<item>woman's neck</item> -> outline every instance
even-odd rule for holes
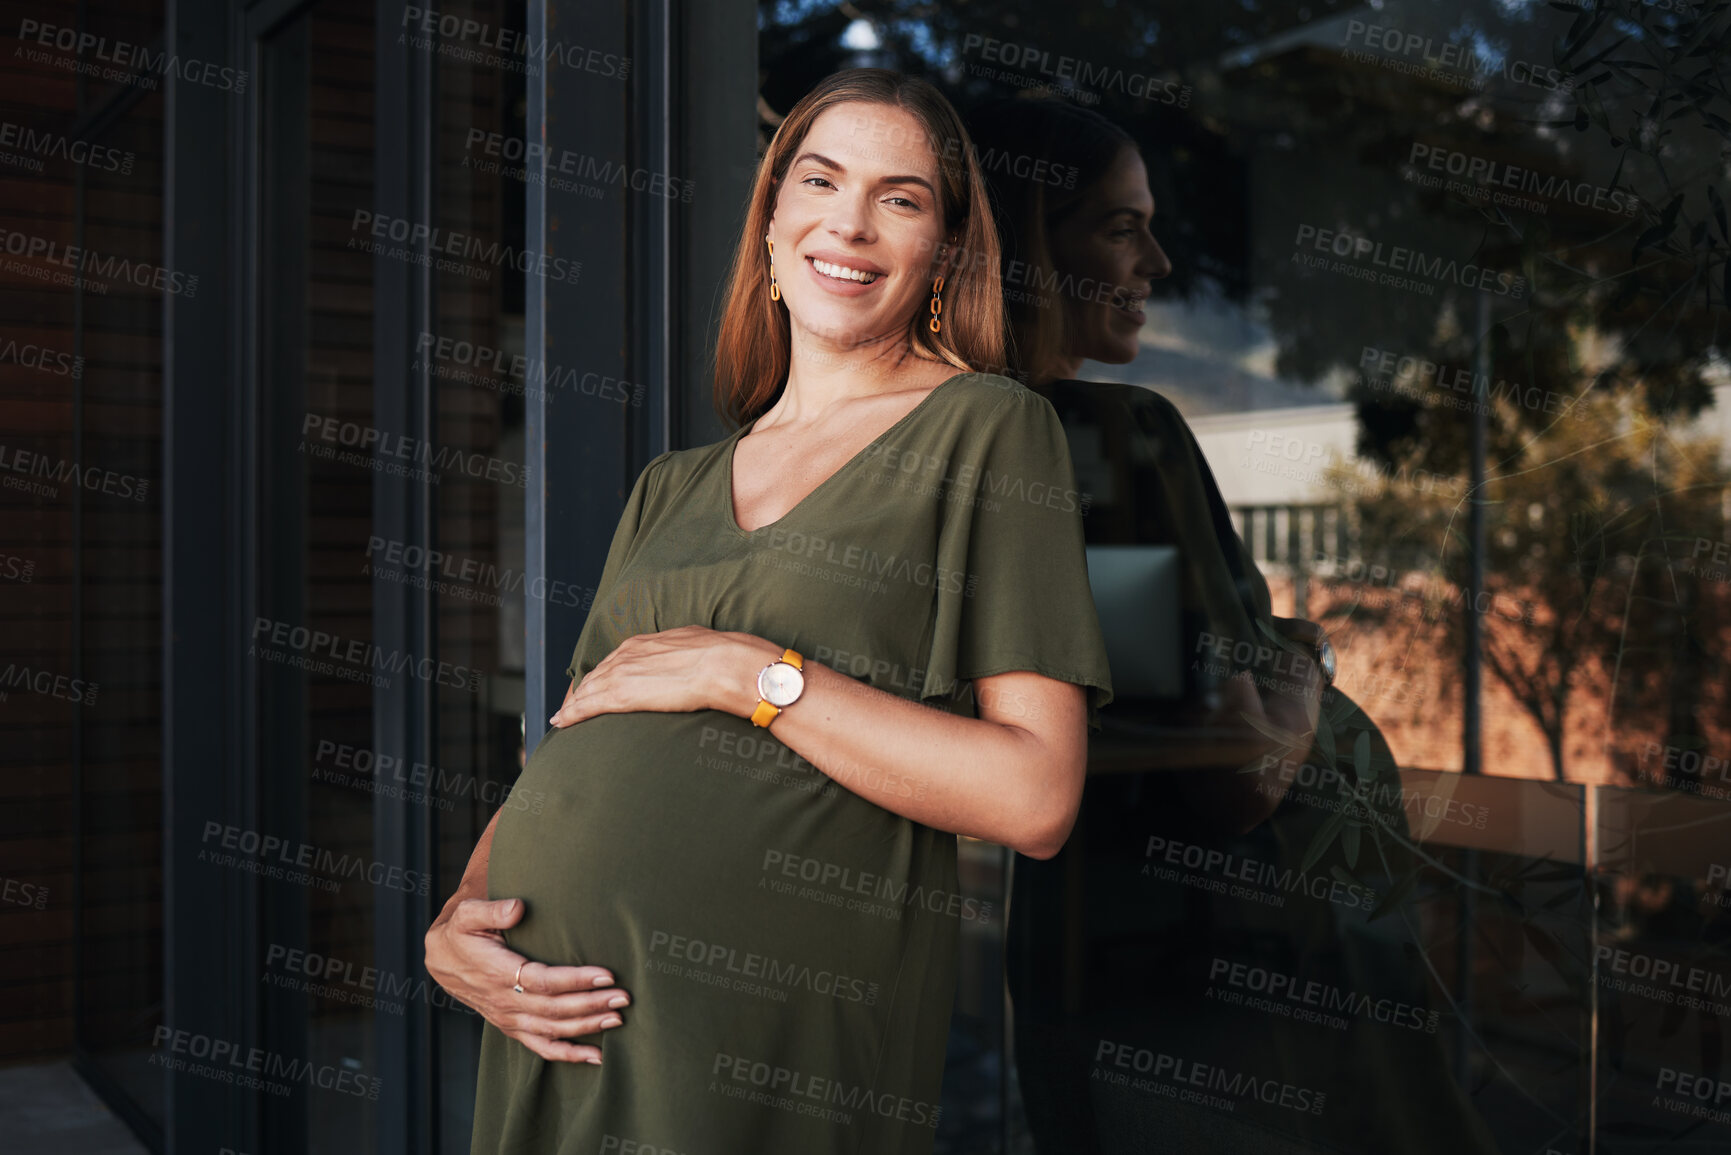
[[[887,338],[845,350],[822,346],[794,331],[788,375],[781,395],[759,421],[760,425],[800,424],[820,418],[838,404],[861,397],[920,388],[932,383],[933,370],[943,370],[941,379],[957,372],[955,368],[915,350],[909,341]]]

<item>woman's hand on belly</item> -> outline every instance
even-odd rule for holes
[[[714,708],[746,718],[756,706],[755,687],[741,684],[747,673],[752,680],[759,669],[781,657],[782,649],[755,635],[689,626],[627,638],[578,682],[574,682],[549,724],[560,729],[600,714],[635,712],[688,712]]]
[[[549,966],[529,960],[505,946],[501,930],[520,921],[525,905],[517,900],[466,899],[453,905],[430,928],[426,937],[426,970],[452,997],[477,1011],[485,1020],[544,1059],[554,1061],[601,1063],[600,1048],[562,1041],[621,1025],[619,1009],[630,1001],[626,993],[611,986],[613,976],[603,968],[591,966]],[[522,993],[513,990],[520,968]]]

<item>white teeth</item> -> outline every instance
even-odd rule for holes
[[[869,284],[876,280],[879,274],[853,269],[812,258],[813,265],[822,274],[839,279],[847,279],[865,284]]]

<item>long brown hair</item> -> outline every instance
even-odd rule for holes
[[[753,420],[773,405],[784,387],[791,359],[790,321],[784,303],[770,298],[767,246],[763,243],[777,189],[815,119],[827,109],[851,101],[906,109],[921,122],[940,169],[939,195],[948,242],[943,260],[942,323],[939,333],[929,331],[927,310],[918,309],[910,319],[906,342],[910,350],[968,371],[983,367],[999,369],[1006,363],[998,239],[983,177],[961,119],[945,97],[930,83],[889,70],[861,68],[839,71],[823,79],[795,105],[779,126],[756,173],[744,226],[731,266],[726,302],[716,344],[714,400],[722,420],[737,426]]]

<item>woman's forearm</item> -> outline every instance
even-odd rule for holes
[[[1031,673],[1007,673],[977,680],[975,691],[981,717],[963,717],[874,688],[819,663],[807,661],[803,695],[772,722],[772,736],[853,793],[902,816],[934,828],[997,842],[1036,858],[1050,857],[1061,847],[1076,817],[1086,765],[1086,704],[1083,688]],[[781,652],[766,642],[741,654],[723,697],[731,713],[748,717],[757,700],[756,674]]]

